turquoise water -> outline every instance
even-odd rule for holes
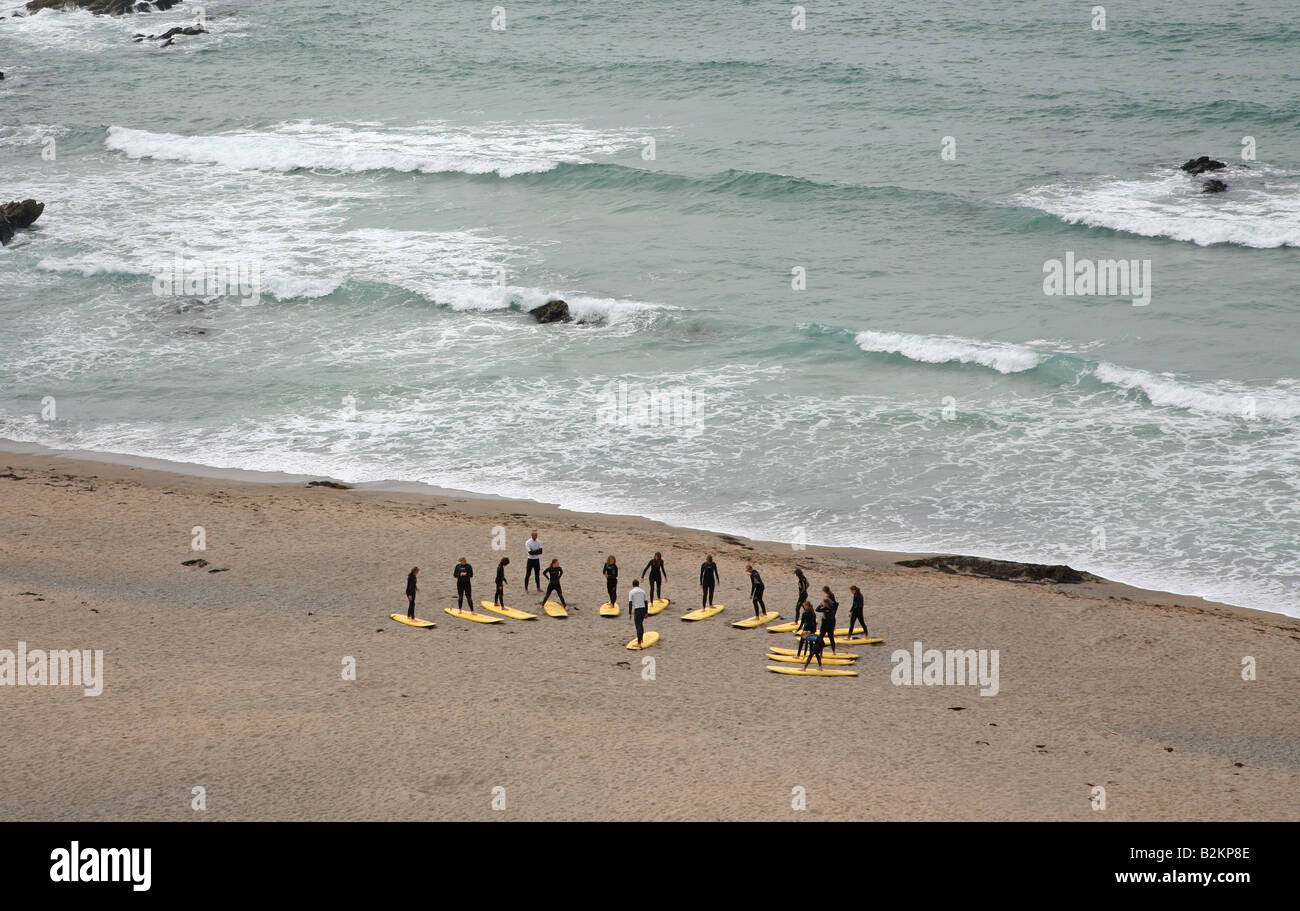
[[[208,33],[162,49],[129,36],[193,22],[194,5],[122,20],[62,11],[0,22],[1,196],[46,201],[43,218],[0,255],[0,438],[361,481],[401,478],[780,540],[1065,562],[1115,579],[1299,615],[1300,321],[1295,289],[1300,249],[1300,80],[1293,74],[1300,31],[1289,10],[1268,2],[1108,7],[1107,30],[1094,31],[1087,3],[809,4],[805,30],[791,29],[791,5],[761,2],[505,3],[505,29],[492,29],[492,3],[205,3]],[[1151,261],[1150,298],[1044,294],[1044,263],[1071,258]],[[175,261],[246,274],[246,287],[170,289],[156,278]],[[1175,165],[1204,153],[1230,162],[1227,194],[1208,196]],[[524,312],[556,295],[584,322],[540,327]],[[1244,136],[1254,137],[1256,158],[1242,164]]]

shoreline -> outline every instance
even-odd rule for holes
[[[703,528],[678,526],[639,515],[571,510],[549,502],[439,487],[421,482],[386,480],[347,485],[347,492],[363,496],[390,496],[409,497],[419,501],[431,499],[452,500],[462,505],[472,503],[492,504],[495,509],[521,510],[554,519],[572,517],[617,523],[621,527],[715,536],[721,542],[741,541],[760,553],[794,554],[790,542],[760,539]],[[112,477],[126,477],[121,472],[183,477],[205,482],[270,486],[296,490],[312,481],[340,481],[322,476],[220,467],[128,454],[95,451],[55,449],[41,444],[0,438],[0,454],[64,460],[84,471],[88,465],[106,466]],[[1006,584],[1044,585],[1066,591],[1083,589],[1109,597],[1165,605],[1244,612],[1263,617],[1296,619],[1288,614],[1243,606],[1170,591],[1147,588],[1097,576],[1099,581],[1071,584],[1012,582]],[[801,552],[847,558],[874,569],[895,565],[898,561],[943,555],[1003,559],[973,554],[955,554],[927,551],[892,551],[867,548],[808,544]]]
[[[1300,820],[1300,732],[1289,720],[1300,679],[1300,624],[1277,615],[1134,591],[1114,583],[1024,584],[894,565],[903,554],[757,542],[634,518],[581,513],[506,500],[307,486],[306,480],[236,481],[35,452],[0,458],[0,610],[8,620],[0,650],[83,650],[101,653],[98,696],[75,685],[0,687],[11,736],[0,820],[790,820],[792,787],[806,790],[808,820]],[[793,645],[791,635],[731,626],[751,613],[744,568],[750,561],[765,576],[768,609],[791,618],[795,565],[846,603],[850,583],[863,588],[870,633],[884,644],[847,646],[855,677],[816,678],[775,675],[768,647]],[[668,608],[645,623],[662,638],[646,653],[626,650],[634,631],[624,603],[618,617],[600,617],[605,555],[619,556],[622,590],[656,549],[666,558]],[[444,612],[457,605],[451,569],[461,555],[475,563],[475,600],[488,598],[501,535],[511,556],[505,602],[537,618],[476,623]],[[991,692],[972,681],[899,681],[896,657],[924,647],[1000,655]],[[533,528],[564,567],[568,619],[548,618],[522,589],[524,539]],[[699,622],[681,622],[700,599],[695,570],[705,552],[716,556],[722,614]],[[417,613],[437,626],[415,630],[389,618],[406,610],[403,583],[410,566],[421,566]],[[192,810],[191,790],[205,788],[208,810]],[[1108,793],[1104,814],[1089,802],[1098,786]],[[492,808],[499,787],[510,795],[507,811]],[[201,555],[193,547],[196,526],[206,535]],[[1243,655],[1260,670],[1243,678]]]

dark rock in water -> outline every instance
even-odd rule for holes
[[[567,303],[562,300],[552,300],[530,312],[539,323],[568,322],[572,320]]]
[[[1089,581],[1098,581],[1098,577],[1088,573],[1077,571],[1065,565],[1048,565],[996,560],[973,557],[944,555],[935,557],[911,560],[898,561],[897,565],[913,568],[928,567],[952,574],[969,575],[1019,582],[1051,582],[1071,584]]]
[[[1193,177],[1207,171],[1213,171],[1225,168],[1227,165],[1223,162],[1212,159],[1207,156],[1203,156],[1187,161],[1182,165],[1180,169],[1190,173]]]
[[[322,487],[345,490],[352,489],[350,485],[328,480],[316,480],[308,483],[307,487]]]
[[[1203,185],[1203,193],[1220,193],[1226,191],[1228,188],[1227,184],[1220,180],[1216,179],[1209,179]]]
[[[178,4],[182,0],[153,0],[149,3],[144,0],[29,0],[25,8],[30,12],[36,12],[45,9],[61,9],[71,7],[83,9],[98,15],[119,15],[166,10]]]
[[[0,245],[8,245],[12,239],[15,231],[27,228],[42,214],[45,205],[32,199],[27,199],[20,202],[16,201],[0,205]]]

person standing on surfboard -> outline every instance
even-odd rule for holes
[[[602,569],[606,582],[608,602],[612,604],[617,604],[617,581],[619,569],[614,556],[609,555]]]
[[[707,555],[705,562],[701,564],[700,573],[700,583],[702,590],[702,607],[713,607],[713,598],[715,587],[720,581],[718,570],[712,555]]]
[[[750,575],[751,583],[751,590],[750,595],[754,610],[756,619],[766,612],[766,609],[763,597],[765,586],[759,573],[750,565],[746,565],[746,572]]]
[[[849,587],[853,594],[848,629],[848,637],[852,638],[855,622],[860,625],[864,636],[869,636],[869,634],[863,613],[864,609],[864,598],[858,586],[854,585]]]
[[[662,596],[662,581],[666,579],[666,570],[662,556],[660,552],[655,552],[654,556],[646,565],[642,573],[643,578],[648,578],[649,597],[652,602]]]
[[[821,627],[820,632],[821,636],[830,642],[832,653],[836,650],[834,637],[836,616],[838,608],[838,602],[828,586],[824,586],[822,590],[825,596],[821,607],[817,608],[818,612],[822,613]]]
[[[543,604],[550,599],[552,592],[556,593],[562,606],[567,607],[567,603],[563,595],[560,580],[563,574],[563,570],[559,565],[558,559],[552,559],[549,566],[543,574],[548,580],[548,585],[543,600]]]
[[[408,619],[415,619],[415,601],[418,590],[417,578],[419,571],[419,567],[413,567],[407,578],[406,591],[406,595],[408,599]]]
[[[468,603],[469,610],[473,612],[473,602],[471,594],[471,580],[473,576],[473,568],[462,555],[452,573],[457,582],[458,609],[462,609],[462,603]]]
[[[649,602],[647,594],[640,586],[640,580],[635,580],[629,593],[629,612],[631,613],[636,631],[638,647],[642,647],[644,632],[643,622],[648,613]]]
[[[499,562],[496,571],[494,605],[504,607],[503,594],[503,589],[507,582],[505,576],[505,568],[510,562],[509,557],[503,557]]]
[[[809,583],[803,572],[800,568],[795,568],[794,573],[798,581],[798,592],[796,600],[795,612],[797,618],[803,605],[807,600],[807,596],[809,587]]]
[[[816,632],[817,624],[816,615],[810,602],[804,600],[800,607],[799,634],[799,641],[796,656],[801,655],[806,647],[806,635]]]
[[[815,633],[809,633],[804,640],[803,645],[807,651],[807,656],[803,670],[806,670],[814,656],[817,658],[819,669],[823,669],[822,656],[824,645],[823,637]]]
[[[541,590],[541,579],[540,558],[543,552],[543,547],[539,540],[537,531],[533,531],[525,543],[527,560],[526,564],[525,587],[525,592],[528,593],[528,584],[530,576],[535,575],[537,589]]]

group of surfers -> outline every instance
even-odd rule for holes
[[[820,606],[814,607],[809,598],[809,582],[801,568],[794,568],[798,589],[795,607],[799,637],[798,656],[807,655],[805,669],[814,657],[821,668],[823,648],[828,644],[835,653],[835,626],[839,603],[829,586],[823,586]],[[662,584],[668,577],[662,554],[656,551],[628,592],[628,607],[636,630],[638,647],[643,643],[645,618],[653,601],[662,597]],[[560,580],[564,573],[558,559],[551,559],[547,568],[542,570],[541,563],[544,550],[537,531],[533,531],[525,543],[525,593],[531,580],[541,592],[543,576],[548,580],[541,602],[543,606],[554,594],[562,606],[567,607]],[[475,571],[466,558],[460,557],[452,570],[457,592],[457,609],[475,611],[470,585]],[[721,577],[712,554],[700,565],[699,576],[703,608],[714,607],[713,596]],[[756,619],[767,614],[764,598],[765,585],[759,572],[751,564],[744,568],[750,579],[750,598]],[[864,636],[869,635],[864,615],[864,597],[858,586],[853,584],[847,636],[852,637],[855,626],[859,626]],[[610,554],[602,566],[609,602],[617,605],[619,567],[614,556]],[[510,565],[509,557],[502,557],[496,566],[494,605],[504,606],[504,588],[507,584],[506,567]],[[408,619],[414,619],[420,569],[413,566],[407,578]],[[641,587],[642,578],[648,583],[646,590]]]

